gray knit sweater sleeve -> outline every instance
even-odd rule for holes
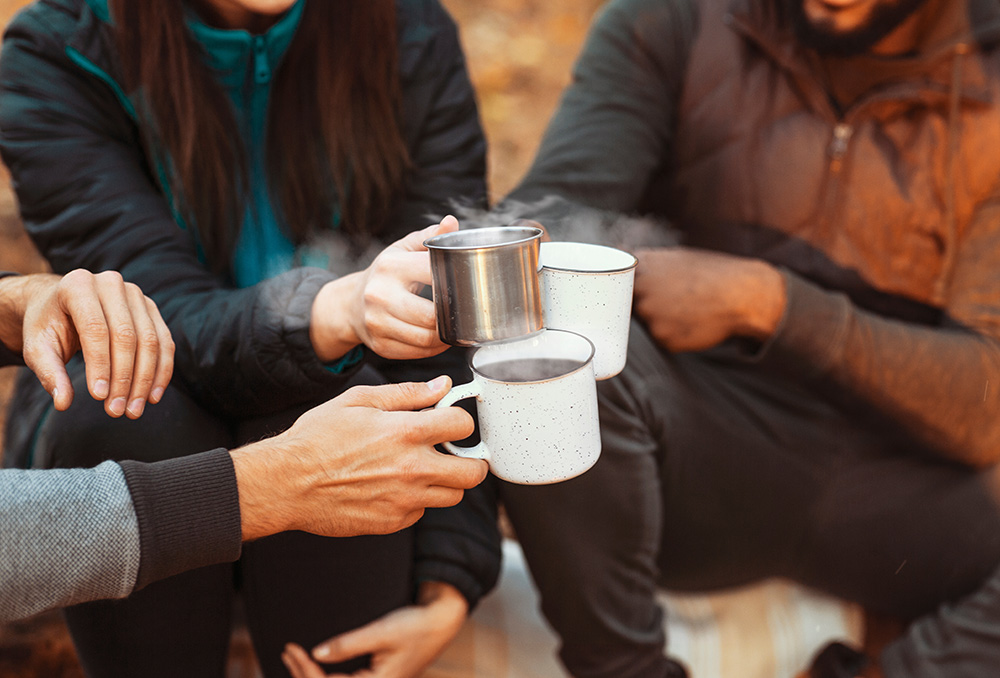
[[[68,605],[94,599],[125,597],[134,588],[140,564],[140,538],[137,518],[121,466],[112,462],[106,462],[93,469],[18,470],[9,468],[0,472],[0,622],[22,618],[51,607]]]
[[[238,488],[231,458],[226,450],[220,449],[149,464],[131,461],[106,462],[92,469],[0,470],[0,622],[22,618],[52,607],[65,606],[92,600],[125,597],[139,587],[190,569],[238,559],[242,548]]]

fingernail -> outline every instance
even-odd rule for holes
[[[106,398],[109,393],[109,381],[103,379],[97,380],[94,385],[94,392],[98,399],[102,399]]]
[[[164,389],[161,387],[155,387],[151,393],[150,398],[150,402],[157,403],[160,401],[164,394]]]
[[[320,645],[313,649],[313,656],[317,659],[322,659],[330,655],[330,650],[328,646],[324,645]]]
[[[447,382],[447,377],[442,375],[437,377],[431,381],[427,382],[427,385],[430,390],[435,391],[442,389]]]
[[[143,398],[137,398],[133,399],[128,408],[129,413],[137,417],[142,414],[145,402]]]
[[[124,413],[126,406],[126,398],[115,398],[111,403],[109,408],[110,412],[116,416],[119,416]]]
[[[52,392],[52,396],[53,400],[58,400],[59,396],[59,390],[57,386],[56,388],[54,388]]]

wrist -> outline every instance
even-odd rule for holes
[[[60,277],[52,274],[33,274],[29,275],[19,275],[0,278],[0,340],[9,350],[20,353],[23,347],[23,335],[24,319],[32,301],[48,292],[58,284]]]
[[[249,541],[293,529],[293,511],[288,504],[295,495],[295,488],[288,486],[295,475],[282,467],[284,459],[295,458],[279,446],[275,437],[230,451],[237,481],[242,537],[243,541]]]
[[[784,278],[778,269],[766,262],[757,260],[749,262],[748,284],[742,286],[745,293],[743,323],[739,330],[739,334],[764,342],[774,334],[784,314],[787,303],[787,297]]]
[[[0,279],[0,342],[10,350],[18,353],[21,351],[23,339],[22,335],[24,308],[24,280],[19,275]]]
[[[435,581],[425,581],[420,584],[417,595],[417,603],[433,612],[433,617],[439,626],[451,628],[455,633],[464,622],[469,612],[469,606],[468,602],[459,590],[452,585],[445,582]]]
[[[355,346],[362,342],[351,322],[350,303],[360,276],[356,272],[336,279],[324,285],[320,290],[313,302],[310,320],[310,338],[314,351],[321,362],[329,362],[345,355]]]

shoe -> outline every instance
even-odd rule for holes
[[[816,656],[807,674],[808,678],[862,678],[862,672],[869,663],[868,658],[863,653],[840,642],[833,642],[824,647]]]

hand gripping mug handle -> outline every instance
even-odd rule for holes
[[[474,397],[478,398],[481,394],[481,385],[476,380],[452,388],[434,407],[438,408],[450,406],[461,400]],[[459,457],[490,461],[490,452],[483,441],[472,447],[462,447],[449,442],[444,442],[443,446],[452,454]]]

